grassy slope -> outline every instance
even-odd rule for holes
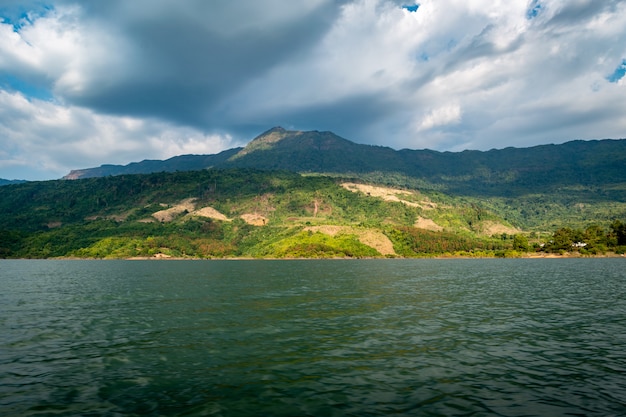
[[[497,215],[470,201],[457,201],[441,194],[426,196],[415,193],[402,196],[410,205],[350,191],[340,186],[339,181],[328,177],[248,170],[202,171],[135,175],[67,181],[36,182],[0,187],[0,256],[9,257],[121,257],[165,255],[200,257],[357,257],[382,256],[376,244],[364,238],[364,230],[374,231],[368,235],[391,241],[396,254],[404,256],[451,251],[504,250],[511,246],[509,241],[477,236],[484,222],[501,223]],[[191,210],[176,212],[168,222],[156,222],[152,215],[189,199],[194,199]],[[445,227],[450,232],[440,233],[421,231],[412,227],[419,218],[428,218]],[[225,222],[195,215],[189,211],[210,206],[228,218]],[[336,234],[323,233],[314,227],[324,225],[343,226]],[[246,215],[261,219],[263,226],[255,226],[245,222]],[[433,204],[429,206],[417,204],[425,200]],[[430,245],[423,241],[437,242]]]
[[[607,225],[615,218],[626,218],[626,140],[574,141],[559,145],[543,145],[530,148],[509,148],[484,152],[474,151],[446,152],[407,150],[395,151],[389,148],[361,145],[343,139],[329,132],[293,132],[282,129],[272,129],[257,138],[227,164],[268,169],[279,169],[344,177],[354,177],[373,183],[412,189],[452,202],[452,206],[468,204],[487,209],[520,229],[547,232],[563,226],[583,228],[592,223]]]
[[[356,144],[328,132],[298,132],[275,128],[259,136],[244,149],[232,150],[213,156],[189,155],[164,161],[146,161],[124,167],[102,167],[90,173],[100,175],[138,172],[142,170],[183,170],[209,166],[249,168],[302,172],[308,175],[330,175],[340,178],[356,177],[363,181],[417,190],[451,207],[475,207],[477,211],[489,212],[522,230],[540,232],[550,232],[560,227],[584,228],[593,222],[605,226],[615,219],[626,219],[626,140],[574,141],[559,145],[543,145],[524,149],[509,148],[484,152],[475,151],[447,152],[408,150],[395,151],[389,148]],[[435,213],[439,221],[452,228],[460,228],[459,214]]]

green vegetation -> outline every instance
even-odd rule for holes
[[[387,234],[394,243],[394,247],[399,255],[409,257],[420,255],[447,254],[465,254],[470,256],[475,253],[483,255],[497,251],[501,251],[512,247],[507,242],[497,238],[489,238],[485,237],[481,238],[466,233],[436,232],[417,228],[407,227],[387,229]]]
[[[198,198],[198,204],[209,204],[224,214],[249,210],[271,221],[272,226],[282,222],[294,226],[288,219],[310,217],[311,223],[354,224],[375,228],[384,216],[395,223],[411,227],[421,217],[431,220],[446,231],[489,235],[490,223],[500,224],[545,238],[559,228],[583,229],[594,223],[607,228],[613,220],[626,218],[626,140],[573,141],[558,145],[544,145],[521,149],[513,148],[486,151],[440,152],[425,150],[394,150],[390,148],[357,144],[328,132],[303,132],[274,128],[257,137],[244,148],[231,149],[216,155],[185,155],[162,161],[144,161],[123,166],[106,165],[96,168],[72,172],[71,178],[118,175],[125,179],[120,183],[86,183],[85,187],[101,188],[119,187],[119,192],[79,198],[68,195],[61,198],[67,203],[56,207],[67,212],[100,209],[106,219],[112,213],[129,221],[148,216],[164,201],[170,204],[184,198]],[[191,176],[207,184],[196,185],[177,175],[174,186],[157,177],[143,176],[140,184],[129,174],[209,169],[253,169],[296,172],[312,177],[382,185],[402,189],[418,191],[417,197],[405,196],[406,201],[416,203],[425,197],[438,207],[427,212],[417,209],[407,210],[402,206],[366,200],[373,206],[363,210],[361,197],[322,186],[313,194],[301,180],[285,180],[282,172],[249,192],[253,199],[241,195],[229,196],[229,186],[239,186],[229,180],[200,179],[196,173]],[[143,194],[150,186],[150,181],[163,182],[160,197],[155,191],[149,199]],[[25,221],[40,222],[53,217],[42,205],[39,219],[31,213]],[[116,203],[120,197],[132,209],[123,214]],[[240,185],[245,190],[248,185],[256,187],[257,181],[253,178]],[[321,216],[311,216],[316,203]],[[202,194],[192,187],[204,187]],[[127,199],[133,195],[137,197],[134,201]],[[518,233],[507,229],[509,235]],[[284,188],[277,187],[282,180]]]
[[[598,202],[582,207],[562,204],[558,219],[546,216],[557,228],[545,222],[536,222],[536,228],[527,228],[533,215],[515,216],[517,200],[524,209],[532,198],[508,199],[451,196],[438,190],[421,191],[370,187],[371,193],[342,183],[359,181],[319,175],[303,175],[282,171],[262,171],[251,169],[227,169],[145,174],[13,184],[0,187],[0,258],[39,258],[62,257],[96,258],[169,257],[199,258],[246,257],[255,258],[344,257],[493,256],[515,257],[529,251],[543,251],[555,253],[576,251],[583,255],[605,253],[609,251],[623,252],[626,245],[626,224],[618,219],[624,219],[622,202]],[[586,210],[593,222],[579,219],[569,224],[562,224],[581,210]]]
[[[266,256],[282,258],[298,258],[302,257],[313,258],[344,257],[357,258],[381,256],[376,250],[360,242],[356,235],[344,234],[336,236],[331,236],[319,232],[303,231],[260,249],[254,254],[257,256],[266,257]]]
[[[575,251],[583,255],[596,255],[606,253],[609,249],[614,251],[619,254],[624,254],[626,251],[626,224],[618,220],[614,220],[607,231],[598,225],[592,224],[583,230],[579,229],[572,229],[568,227],[557,229],[549,240],[543,247],[544,252],[559,253]]]
[[[357,144],[329,132],[308,131],[304,132],[274,128],[258,136],[243,149],[237,148],[214,155],[189,155],[172,158],[166,161],[144,161],[123,166],[106,165],[77,172],[71,177],[101,176],[210,168],[247,168],[321,174],[345,177],[353,176],[372,183],[393,185],[405,188],[444,192],[450,195],[485,198],[518,198],[528,196],[532,198],[555,194],[567,195],[581,203],[592,201],[626,201],[626,140],[573,141],[558,145],[544,145],[527,148],[510,148],[486,151],[440,152],[428,150],[395,150],[386,147]]]

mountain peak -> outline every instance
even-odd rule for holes
[[[233,159],[239,158],[253,152],[263,150],[269,150],[277,143],[286,138],[295,137],[300,135],[304,132],[298,131],[290,131],[278,126],[272,128],[256,137],[241,151]]]
[[[256,137],[260,137],[268,134],[277,133],[283,133],[287,132],[287,130],[280,126],[276,126],[259,135]]]
[[[274,143],[279,141],[287,137],[291,137],[300,135],[304,132],[300,131],[283,129],[285,128],[278,126],[272,128],[253,139],[249,144],[261,142],[266,143]]]

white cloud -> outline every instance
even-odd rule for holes
[[[449,125],[458,124],[461,120],[462,113],[461,108],[458,104],[452,104],[435,109],[431,111],[422,118],[417,131],[428,130],[437,127]]]
[[[11,72],[45,85],[59,96],[86,94],[88,89],[95,83],[110,84],[123,75],[123,58],[128,48],[124,41],[95,23],[84,21],[83,11],[77,6],[61,6],[25,25],[16,33],[10,23],[0,24],[0,70]]]
[[[99,115],[88,109],[35,100],[28,100],[20,93],[9,93],[0,90],[0,135],[4,138],[0,156],[0,177],[38,179],[63,176],[72,169],[96,166],[106,163],[126,163],[147,159],[163,159],[182,154],[213,154],[234,145],[229,135],[207,134],[188,127],[181,127],[156,120]]]

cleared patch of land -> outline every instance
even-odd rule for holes
[[[228,221],[233,221],[222,213],[212,207],[207,206],[194,211],[190,213],[192,216],[196,216],[215,219],[215,220]]]
[[[188,198],[169,208],[164,210],[158,211],[152,214],[153,217],[160,222],[164,223],[173,221],[177,217],[181,214],[188,212],[193,212],[195,209],[195,198]]]
[[[191,217],[195,216],[209,218],[217,220],[229,222],[233,220],[214,208],[209,206],[203,207],[196,210],[195,203],[196,199],[190,198],[181,201],[173,206],[166,209],[158,211],[152,214],[152,217],[162,223],[171,222],[181,215],[186,214]],[[268,219],[260,214],[252,213],[247,213],[240,216],[246,223],[256,226],[262,226],[267,225]]]
[[[433,231],[442,231],[444,228],[436,223],[431,219],[429,219],[422,217],[418,217],[414,225],[414,227]]]
[[[244,214],[240,216],[246,223],[256,226],[263,226],[267,224],[269,220],[265,217],[261,215],[252,213],[247,213],[249,214]]]
[[[340,185],[346,189],[353,192],[360,192],[369,196],[381,198],[386,201],[399,202],[412,207],[417,207],[425,210],[429,210],[437,208],[437,204],[432,202],[425,198],[419,199],[419,202],[409,201],[409,199],[417,199],[420,195],[413,191],[404,190],[387,187],[377,186],[347,182],[345,182]]]
[[[484,221],[479,224],[477,228],[478,233],[486,236],[490,236],[497,235],[505,233],[511,235],[519,233],[521,231],[513,227],[509,226],[493,221]]]

